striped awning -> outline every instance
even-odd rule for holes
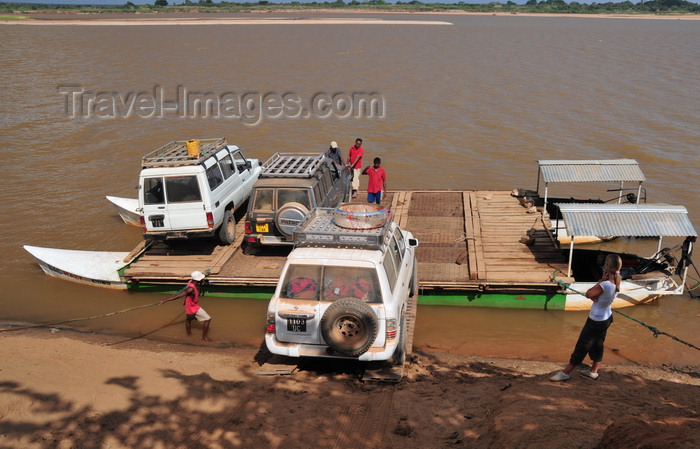
[[[623,236],[656,237],[676,236],[683,237],[698,235],[690,221],[685,207],[665,204],[591,204],[569,203],[556,203],[562,214],[568,234],[572,236]]]
[[[562,183],[567,182],[571,183],[584,182],[644,182],[645,178],[636,160],[630,159],[617,159],[613,160],[538,160],[539,169],[545,183]]]

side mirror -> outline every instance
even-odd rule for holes
[[[408,245],[411,247],[417,247],[419,246],[419,242],[418,239],[413,238],[409,238],[408,241]]]
[[[250,170],[252,168],[252,164],[251,161],[246,160],[245,167],[246,165],[246,168]]]

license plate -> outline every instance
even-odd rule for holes
[[[306,332],[306,318],[287,318],[287,330],[290,332]]]
[[[164,220],[162,219],[155,219],[150,221],[152,221],[152,226],[155,227],[164,227]]]
[[[269,232],[269,224],[265,223],[266,224],[256,224],[256,232]]]

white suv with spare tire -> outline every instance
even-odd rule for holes
[[[295,247],[288,256],[275,292],[268,306],[265,342],[270,353],[292,357],[324,357],[354,359],[362,361],[392,361],[398,364],[404,363],[406,351],[406,316],[409,297],[417,294],[418,286],[415,250],[418,243],[411,233],[400,229],[391,219],[388,210],[375,208],[366,212],[358,211],[358,205],[348,204],[335,208],[316,208],[294,232]]]
[[[258,159],[248,159],[236,145],[228,145],[224,138],[182,141],[173,141],[144,156],[139,181],[139,210],[143,235],[146,240],[156,240],[216,237],[224,244],[231,244],[235,238],[235,226],[234,211],[246,202],[262,170]]]

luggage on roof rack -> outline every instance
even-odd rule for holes
[[[195,141],[172,141],[145,155],[142,159],[142,168],[190,165],[196,165],[202,162],[206,158],[216,153],[227,144],[226,138],[211,138],[207,139],[198,139]],[[195,151],[191,150],[194,145]]]
[[[319,245],[324,246],[357,247],[368,249],[381,249],[389,235],[392,220],[387,218],[381,227],[366,229],[359,228],[355,229],[339,226],[336,220],[336,208],[314,208],[307,217],[293,232],[293,240],[297,246]]]

